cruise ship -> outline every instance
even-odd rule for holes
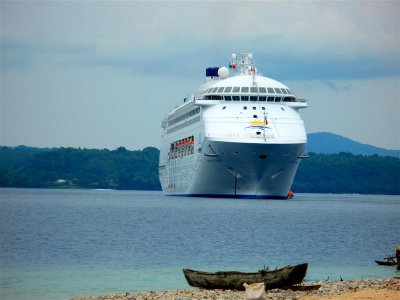
[[[300,108],[307,108],[306,100],[297,98],[287,86],[280,82],[264,76],[257,70],[252,53],[233,54],[229,60],[229,66],[207,68],[204,82],[193,96],[184,99],[183,103],[170,111],[161,122],[163,129],[159,163],[159,177],[164,194],[183,196],[251,198],[287,198],[300,161],[308,156],[304,152],[307,139],[304,123],[298,112]]]

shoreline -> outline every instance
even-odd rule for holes
[[[322,285],[318,290],[310,291],[297,291],[277,289],[267,291],[265,299],[272,300],[290,299],[313,300],[331,299],[334,300],[367,299],[382,299],[391,300],[400,299],[400,278],[391,278],[393,279],[357,280],[335,281],[316,281],[303,283],[302,285]],[[94,296],[71,298],[71,300],[146,300],[194,300],[198,299],[231,300],[246,300],[246,295],[244,291],[218,290],[207,290],[195,288],[181,290],[167,291],[131,292]]]

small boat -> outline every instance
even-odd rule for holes
[[[378,265],[391,266],[398,264],[394,261],[381,261],[375,260],[375,261]]]
[[[235,271],[213,272],[205,272],[188,269],[183,269],[183,272],[189,285],[206,289],[216,289],[239,290],[245,290],[244,283],[251,284],[264,282],[266,290],[277,288],[289,288],[294,285],[302,282],[306,274],[306,272],[309,264],[305,263],[294,266],[288,266],[283,268],[270,271],[266,270],[261,270],[254,273],[248,273]]]

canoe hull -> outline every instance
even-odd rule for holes
[[[277,288],[288,288],[293,285],[301,283],[305,277],[308,266],[308,263],[286,267],[272,271],[262,271],[254,273],[248,273],[232,271],[230,272],[219,272],[211,273],[187,269],[183,269],[185,277],[189,285],[206,289],[219,289],[240,290],[244,290],[243,283],[251,284],[264,282],[266,290]]]
[[[375,260],[375,262],[379,265],[392,266],[398,264],[395,262],[379,261]]]

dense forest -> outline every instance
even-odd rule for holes
[[[400,158],[392,157],[384,157],[376,155],[367,156],[359,155],[354,155],[350,153],[328,154],[320,154],[310,153],[310,158],[306,159],[301,162],[295,177],[292,189],[297,192],[320,193],[349,193],[372,194],[400,194]]]
[[[140,151],[130,151],[122,147],[115,150],[106,150],[63,148],[43,149],[20,146],[18,147],[0,147],[0,187],[53,188],[127,189],[138,190],[160,190],[160,185],[158,177],[158,162],[159,150],[150,146]],[[327,193],[395,194],[400,194],[400,158],[392,157],[354,155],[349,153],[329,154],[320,154],[310,153],[310,158],[303,160],[300,165],[294,181],[292,189],[296,192]]]
[[[106,149],[102,150],[66,148],[40,149],[21,146],[16,148],[0,147],[0,187],[54,188],[59,187],[70,188],[112,189],[157,190],[161,189],[158,177],[158,159],[159,153],[158,149],[150,147],[139,151],[129,151],[122,147],[111,151]]]

